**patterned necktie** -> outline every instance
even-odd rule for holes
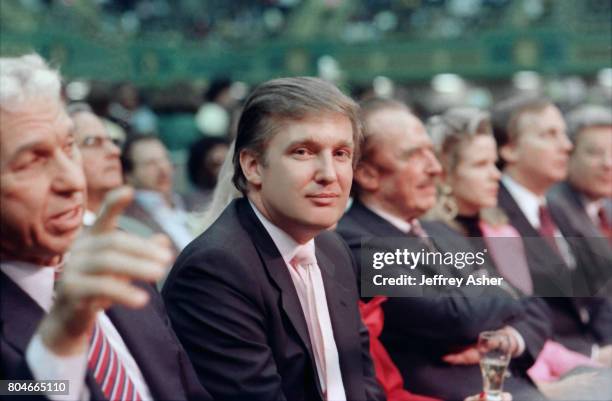
[[[111,401],[137,401],[141,400],[141,396],[137,391],[131,379],[116,352],[101,329],[99,323],[96,321],[88,355],[88,368],[101,388],[106,398]]]

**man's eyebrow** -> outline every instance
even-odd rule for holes
[[[299,145],[312,146],[320,147],[322,146],[321,142],[312,138],[305,138],[297,140],[290,142],[287,146],[287,148],[291,148]],[[333,147],[350,147],[354,146],[353,141],[341,140],[334,144],[333,143]]]
[[[39,140],[32,140],[19,145],[13,154],[2,164],[7,165],[13,163],[18,157],[27,152],[46,143],[46,141],[38,139]]]

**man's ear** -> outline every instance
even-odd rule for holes
[[[377,191],[380,185],[380,172],[371,164],[366,161],[361,161],[363,162],[359,162],[354,172],[354,179],[359,186],[361,188],[369,192],[373,192]]]
[[[251,150],[247,149],[243,149],[240,153],[239,159],[241,168],[244,175],[247,181],[252,185],[257,187],[261,186],[262,182],[261,171],[261,164],[256,154]]]
[[[499,148],[499,155],[502,160],[506,163],[513,163],[517,161],[518,157],[517,148],[516,143],[513,142],[509,142]]]

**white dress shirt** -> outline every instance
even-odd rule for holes
[[[77,355],[67,357],[55,354],[47,348],[39,335],[35,334],[30,342],[26,351],[26,360],[35,380],[69,380],[69,394],[61,396],[53,395],[48,397],[53,400],[70,400],[89,401],[90,393],[84,382],[87,369],[87,350]],[[47,314],[52,306],[54,299],[54,280],[55,267],[39,266],[24,262],[11,261],[0,264],[0,268],[10,279],[33,299]],[[97,322],[123,364],[135,387],[141,396],[143,401],[153,399],[149,389],[139,368],[117,330],[104,312],[100,311],[97,316]]]
[[[325,398],[330,401],[342,401],[346,400],[339,362],[339,358],[328,308],[325,291],[320,269],[316,262],[308,266],[293,266],[294,258],[299,251],[315,256],[315,249],[314,238],[305,244],[301,245],[285,232],[276,226],[260,213],[253,203],[249,201],[250,205],[277,247],[287,267],[296,290],[304,316],[306,321],[320,384]],[[314,306],[310,301],[307,293],[309,290],[314,292]],[[304,274],[310,274],[311,282],[310,286],[305,281]],[[301,274],[298,268],[308,268],[309,272]]]
[[[380,208],[373,205],[364,205],[365,207],[404,233],[409,233],[412,227],[410,223],[400,217],[394,215]]]

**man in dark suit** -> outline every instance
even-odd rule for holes
[[[578,259],[586,261],[582,264],[585,282],[593,294],[600,292],[612,296],[612,247],[610,242],[612,235],[612,114],[608,108],[588,105],[574,110],[567,114],[568,132],[574,146],[569,162],[567,180],[555,186],[549,193],[547,198],[551,213],[564,237],[569,238],[578,254]]]
[[[183,251],[171,272],[162,291],[172,322],[202,381],[215,397],[222,399],[277,400],[375,400],[383,397],[375,378],[369,352],[368,334],[359,317],[356,283],[350,251],[338,236],[326,230],[337,223],[346,205],[350,190],[353,164],[361,135],[356,104],[332,85],[313,78],[287,78],[267,82],[258,87],[247,100],[239,122],[234,155],[234,184],[245,196],[231,203],[215,223]]]
[[[2,184],[0,195],[1,230],[0,235],[0,369],[4,380],[68,380],[68,395],[49,395],[53,400],[130,400],[134,399],[205,400],[211,398],[200,384],[186,355],[171,329],[160,297],[149,283],[163,274],[171,255],[167,239],[157,238],[146,240],[113,230],[115,219],[131,199],[132,191],[124,187],[111,194],[109,202],[91,231],[74,244],[82,223],[86,186],[72,121],[66,113],[60,97],[60,77],[36,54],[16,58],[1,58],[0,117],[0,173]]]
[[[609,299],[581,298],[580,295],[591,295],[585,278],[592,269],[587,252],[576,248],[571,238],[566,238],[560,229],[563,222],[551,212],[545,197],[548,190],[555,184],[565,179],[572,144],[566,134],[566,126],[559,109],[546,99],[518,97],[501,102],[493,112],[494,129],[503,170],[498,204],[504,210],[512,224],[524,239],[527,259],[534,283],[535,293],[549,296],[546,300],[551,308],[554,337],[568,347],[588,355],[597,350],[597,346],[609,344],[612,339],[611,303]]]
[[[517,399],[541,399],[542,397],[525,375],[526,368],[532,364],[541,349],[548,334],[546,307],[538,302],[524,302],[516,300],[507,291],[494,287],[479,293],[478,298],[467,289],[441,289],[439,294],[420,295],[404,288],[398,297],[389,298],[383,305],[385,324],[381,339],[403,375],[405,386],[413,392],[455,401],[482,389],[482,380],[477,361],[463,359],[459,350],[474,345],[480,332],[487,330],[502,330],[508,334],[513,344],[512,378],[507,380],[505,388]],[[362,260],[363,244],[383,250],[410,249],[417,253],[421,247],[443,252],[468,251],[473,248],[460,235],[438,229],[436,225],[420,224],[417,219],[433,207],[436,201],[435,179],[443,172],[434,154],[432,143],[419,119],[410,112],[405,105],[393,101],[375,100],[363,104],[363,115],[366,138],[362,157],[355,171],[355,199],[351,207],[341,220],[337,230],[347,242],[358,260]],[[426,276],[433,276],[442,272],[448,276],[461,277],[477,273],[468,267],[461,270],[437,265],[420,264],[416,269]]]

